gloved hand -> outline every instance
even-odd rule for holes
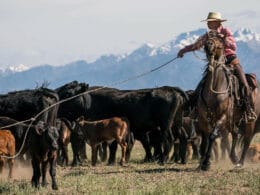
[[[183,57],[185,52],[186,52],[184,48],[180,50],[179,49],[179,53],[178,51],[177,57],[182,58]]]
[[[225,35],[220,33],[218,33],[217,36],[218,37],[222,39],[226,36]]]

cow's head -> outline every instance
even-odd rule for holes
[[[46,123],[42,121],[39,121],[36,125],[35,127],[36,133],[42,137],[42,139],[44,139],[51,148],[56,149],[58,149],[58,145],[57,142],[59,137],[59,133],[57,128],[52,126],[50,126]]]
[[[42,135],[46,130],[46,123],[45,125],[44,121],[38,121],[38,122],[35,126],[36,133],[39,135]]]

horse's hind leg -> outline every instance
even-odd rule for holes
[[[253,132],[254,128],[254,123],[250,123],[246,125],[245,133],[243,141],[243,148],[241,156],[239,162],[240,163],[236,165],[239,167],[243,166],[246,154],[252,139],[254,134]]]
[[[230,151],[230,147],[229,138],[229,133],[225,133],[221,139],[221,144],[220,142],[221,146],[221,149],[222,153],[221,158],[223,161],[226,157],[226,151],[229,155]]]
[[[235,132],[233,132],[231,133],[232,137],[232,144],[230,153],[230,157],[231,161],[233,164],[237,164],[238,160],[238,158],[236,152],[236,147],[238,139],[238,134]]]

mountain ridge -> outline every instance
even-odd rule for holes
[[[6,93],[10,91],[32,88],[40,85],[45,82],[50,83],[50,88],[56,88],[70,81],[75,80],[88,83],[91,85],[99,85],[106,86],[143,73],[151,70],[167,62],[175,57],[179,49],[193,42],[201,35],[206,32],[206,29],[198,29],[198,30],[182,33],[177,36],[173,39],[159,46],[155,46],[149,43],[144,44],[129,54],[113,55],[114,54],[100,56],[96,61],[89,63],[84,60],[78,60],[61,66],[43,65],[28,69],[24,64],[18,71],[5,71],[1,70],[0,75],[0,93]],[[115,87],[126,89],[134,89],[160,86],[164,85],[177,86],[186,90],[195,88],[201,77],[206,62],[194,56],[191,52],[186,54],[183,58],[177,59],[173,62],[159,70],[150,74]],[[260,77],[260,71],[257,64],[260,59],[260,38],[259,34],[253,32],[249,29],[241,29],[234,32],[234,36],[237,42],[238,49],[237,53],[246,72],[252,72],[256,73],[257,77]],[[204,54],[196,52],[201,58],[205,58]],[[21,68],[25,68],[24,72]]]

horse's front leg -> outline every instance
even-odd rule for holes
[[[220,119],[216,122],[215,128],[213,130],[210,134],[208,138],[209,143],[208,146],[205,156],[205,158],[202,163],[201,167],[201,171],[202,170],[206,171],[209,170],[210,166],[210,160],[212,149],[213,144],[219,133],[219,131],[224,124],[225,126],[226,119],[226,115],[222,115]]]
[[[201,137],[201,142],[199,150],[200,156],[200,160],[199,164],[200,162],[198,169],[201,169],[202,162],[204,161],[206,152],[208,147],[208,135],[204,132],[202,130]]]

